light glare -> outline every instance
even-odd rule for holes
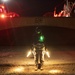
[[[50,70],[49,72],[52,74],[62,73],[61,72],[61,70]]]
[[[7,2],[9,0],[2,0],[3,2]]]
[[[46,54],[48,57],[49,59],[50,57],[50,56],[49,52],[46,52]]]
[[[27,55],[28,58],[31,54],[31,51],[29,51]]]
[[[3,10],[5,7],[6,6],[2,6]]]
[[[20,73],[24,71],[24,67],[15,67],[17,68],[13,68],[13,72],[18,73]]]
[[[5,15],[3,14],[2,13],[1,18],[5,18]]]

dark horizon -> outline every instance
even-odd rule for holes
[[[57,12],[62,10],[63,9],[63,5],[65,2],[65,0],[12,0],[5,3],[5,4],[9,12],[15,12],[21,15],[22,16],[42,16],[46,13],[49,12],[53,13],[55,6],[57,8]]]

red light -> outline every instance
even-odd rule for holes
[[[10,15],[10,19],[11,18],[14,16]]]
[[[1,18],[5,18],[6,17],[3,13],[1,16]]]

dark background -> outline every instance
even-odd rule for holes
[[[30,17],[33,16],[31,17],[36,16],[42,16],[46,13],[49,12],[53,12],[55,7],[57,8],[57,11],[61,11],[63,8],[63,6],[65,2],[65,0],[12,0],[5,3],[5,4],[8,10],[8,11],[12,11],[17,13],[21,15],[21,16],[28,17],[26,16]],[[33,35],[35,31],[35,28],[37,28],[33,26],[31,27],[25,27],[10,29],[4,30],[0,30],[0,47],[5,46],[10,46],[8,47],[15,46],[20,46],[31,45],[33,41],[32,42]],[[46,45],[52,46],[50,45],[56,46],[60,46],[58,45],[63,46],[75,46],[75,31],[74,29],[70,29],[57,27],[41,27],[42,30],[44,35],[45,35],[46,41]],[[69,1],[73,1],[75,0],[71,0]]]
[[[2,46],[6,46],[10,47],[17,46],[17,47],[20,46],[28,46],[32,45],[34,41],[32,39],[37,37],[34,37],[34,34],[37,32],[35,31],[36,27],[34,26],[29,26],[27,27],[20,27],[14,28],[3,30],[0,31],[0,47]],[[46,26],[42,26],[44,27],[40,27],[40,28],[42,32],[45,37],[45,44],[48,46],[75,46],[75,29],[63,28],[64,27],[60,28],[62,27],[56,27]]]
[[[6,8],[7,6],[8,11],[12,11],[17,13],[21,15],[19,16],[42,16],[46,13],[49,12],[53,13],[55,6],[57,8],[57,12],[61,11],[63,8],[63,6],[66,0],[10,0],[7,2],[5,2]],[[68,0],[73,2],[75,1],[73,0]],[[2,3],[2,2],[1,1],[1,3]]]

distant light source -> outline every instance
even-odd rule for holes
[[[1,6],[4,10],[5,6],[4,5]]]
[[[49,72],[52,74],[56,74],[61,73],[61,70],[50,70]]]
[[[14,16],[10,15],[10,19],[11,18]]]
[[[3,2],[7,2],[9,0],[2,0]]]
[[[1,14],[1,18],[5,18],[6,16],[3,14]]]

